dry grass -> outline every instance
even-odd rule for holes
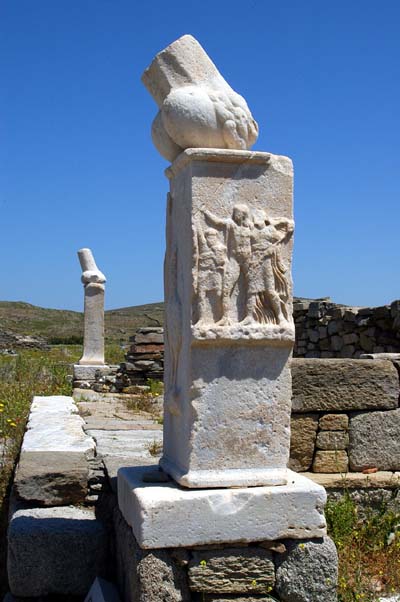
[[[343,602],[376,602],[383,595],[391,595],[400,591],[400,508],[395,504],[389,508],[383,504],[377,511],[369,507],[361,514],[349,496],[346,492],[340,502],[328,502],[326,509],[326,515],[330,534],[337,546],[339,557],[339,578],[338,601]]]
[[[156,440],[155,440],[149,444],[147,448],[151,456],[157,456],[161,454],[163,447],[162,443]]]
[[[75,356],[70,357],[69,352],[63,349],[57,349],[50,352],[44,352],[28,350],[21,351],[17,356],[0,356],[0,596],[6,592],[5,558],[5,532],[7,523],[8,495],[14,468],[18,455],[25,428],[31,402],[34,395],[50,395],[54,394],[67,395],[71,394],[71,386],[69,376],[69,362],[76,360]]]
[[[149,379],[148,383],[149,391],[145,392],[138,387],[133,386],[129,388],[130,392],[129,397],[126,398],[125,403],[127,409],[135,413],[141,412],[145,412],[151,415],[151,416],[157,423],[162,424],[163,420],[162,414],[160,410],[160,405],[156,401],[158,397],[163,394],[163,383],[155,380]]]

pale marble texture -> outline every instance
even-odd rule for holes
[[[143,74],[142,81],[159,106],[159,111],[153,123],[152,132],[153,141],[157,149],[167,160],[172,161],[185,149],[201,147],[214,148],[249,149],[258,137],[258,126],[251,114],[244,98],[235,92],[224,79],[196,39],[189,35],[184,35],[157,54],[150,66]]]
[[[132,528],[139,545],[143,548],[166,548],[218,543],[272,541],[286,538],[305,539],[326,535],[326,525],[323,513],[326,496],[325,489],[299,474],[288,471],[288,484],[279,486],[226,489],[185,490],[172,483],[148,483],[143,481],[143,477],[152,467],[120,468],[118,475],[118,495],[119,507],[126,521]]]
[[[70,456],[74,454],[83,455],[87,458],[93,457],[95,453],[95,444],[92,438],[86,435],[83,429],[85,422],[79,415],[77,407],[72,398],[67,396],[51,396],[45,397],[35,396],[32,403],[28,422],[21,449],[21,454],[39,454],[43,452],[62,452]]]
[[[293,225],[292,206],[292,164],[288,158],[264,153],[202,149],[191,149],[184,152],[168,170],[170,189],[167,216],[167,249],[165,265],[165,400],[163,469],[182,485],[193,488],[277,484],[286,482],[286,468],[289,454],[291,383],[289,364],[294,337],[292,310],[291,254]]]
[[[104,366],[104,303],[105,285],[106,279],[104,275],[97,267],[91,250],[87,248],[83,248],[78,251],[78,255],[82,270],[82,282],[84,286],[84,346],[83,355],[78,364],[88,366]]]

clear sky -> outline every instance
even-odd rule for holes
[[[245,97],[261,129],[255,149],[292,156],[295,167],[295,206],[296,228],[294,259],[295,295],[311,297],[330,296],[338,302],[359,305],[379,305],[400,298],[399,202],[400,198],[400,2],[396,0],[317,0],[270,2],[263,0],[180,0],[141,2],[133,0],[2,0],[0,7],[0,253],[0,300],[21,300],[48,307],[81,309],[83,297],[76,251],[83,246],[92,247],[99,266],[107,276],[107,307],[113,308],[162,300],[162,267],[164,248],[165,198],[168,186],[163,170],[167,165],[152,145],[149,129],[157,107],[139,79],[155,54],[184,33],[191,33],[199,40],[233,88]]]

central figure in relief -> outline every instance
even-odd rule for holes
[[[236,204],[233,208],[231,218],[221,218],[206,209],[202,210],[203,219],[197,223],[195,246],[195,289],[197,304],[197,326],[204,326],[213,322],[219,326],[229,326],[239,322],[243,325],[262,324],[288,325],[290,321],[287,308],[289,282],[287,276],[287,267],[282,260],[280,248],[282,241],[293,233],[294,225],[292,221],[284,218],[269,218],[263,210],[251,211],[246,204]],[[243,314],[233,318],[239,294],[243,302]]]

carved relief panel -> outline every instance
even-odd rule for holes
[[[195,337],[208,338],[207,331],[211,329],[211,337],[228,335],[227,329],[231,331],[238,327],[243,335],[243,327],[247,327],[248,333],[257,329],[261,335],[260,327],[267,326],[273,329],[293,333],[293,324],[289,306],[290,272],[282,256],[281,247],[292,236],[294,229],[294,221],[284,218],[269,217],[263,209],[252,209],[245,203],[233,204],[232,212],[229,217],[222,218],[203,207],[197,216],[193,230],[193,273],[194,293],[193,316],[193,333]]]

